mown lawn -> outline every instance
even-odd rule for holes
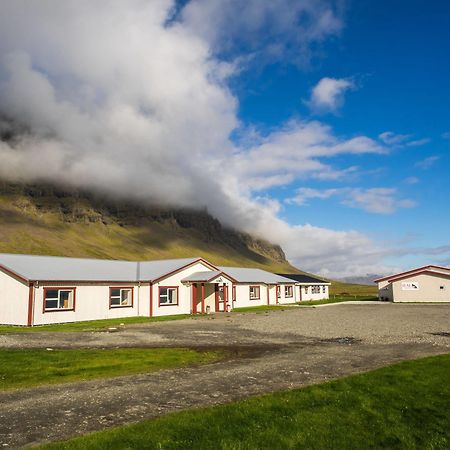
[[[352,296],[334,296],[328,299],[318,300],[302,301],[297,304],[301,305],[318,305],[325,304],[338,303],[352,301],[378,301],[378,297],[374,296],[360,296],[354,295]]]
[[[116,327],[120,328],[123,325],[144,323],[166,321],[178,320],[187,318],[192,316],[186,314],[155,317],[133,317],[97,320],[46,325],[29,327],[21,326],[14,326],[6,325],[0,326],[0,333],[35,332],[79,332],[100,331],[104,331],[112,327]]]
[[[401,449],[450,449],[450,354],[406,362],[370,372],[315,386],[258,397],[228,405],[172,414],[158,419],[96,433],[61,443],[46,445],[45,449],[259,449],[376,449],[380,448]]]
[[[137,348],[124,348],[120,349],[66,349],[62,350],[30,349],[0,350],[0,390],[30,387],[41,385],[111,377],[181,367],[189,365],[210,363],[221,358],[223,354],[215,351],[204,352],[183,348],[156,348],[151,349]]]

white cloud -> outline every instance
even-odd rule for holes
[[[424,138],[412,140],[413,135],[409,134],[397,134],[391,131],[382,132],[378,137],[383,143],[392,147],[418,146],[424,145],[430,142],[432,140],[429,138]]]
[[[435,156],[430,156],[422,160],[415,163],[415,166],[421,169],[426,170],[432,167],[440,158],[439,156],[433,155]]]
[[[412,176],[410,177],[408,177],[403,180],[404,183],[410,185],[416,184],[420,182],[419,178]]]
[[[441,137],[444,139],[450,139],[450,132],[446,132],[442,133]]]
[[[349,90],[356,88],[352,80],[347,78],[339,79],[323,77],[312,90],[310,99],[305,103],[315,112],[335,112],[340,107],[341,107],[344,101],[344,93]]]
[[[43,180],[103,191],[115,195],[168,205],[201,208],[205,206],[224,223],[278,242],[283,246],[290,260],[307,270],[328,274],[380,272],[380,248],[358,231],[337,231],[306,225],[290,225],[278,217],[280,204],[254,191],[289,182],[298,177],[339,178],[356,168],[335,169],[329,160],[336,155],[386,152],[386,147],[363,135],[348,139],[337,137],[330,128],[318,122],[292,121],[267,136],[251,134],[241,141],[248,145],[236,147],[229,135],[240,127],[237,116],[238,102],[228,87],[228,78],[241,69],[236,61],[225,62],[216,55],[227,49],[227,38],[234,40],[230,45],[238,48],[241,36],[249,53],[264,51],[259,40],[269,20],[272,28],[269,37],[278,36],[272,50],[274,59],[294,48],[306,60],[311,46],[340,31],[341,22],[327,2],[278,0],[274,2],[211,2],[192,0],[184,11],[172,21],[176,3],[172,0],[110,0],[106,9],[104,3],[85,0],[43,0],[36,2],[21,0],[3,0],[0,18],[0,114],[13,121],[2,121],[2,127],[12,127],[21,133],[14,140],[0,141],[0,176],[13,180]],[[295,20],[289,15],[293,10],[297,15]]]
[[[364,210],[370,213],[381,214],[391,214],[400,208],[410,208],[415,206],[415,202],[409,199],[399,199],[397,195],[397,190],[393,188],[371,188],[367,189],[359,188],[336,188],[320,190],[321,189],[303,188],[297,189],[295,197],[288,199],[288,203],[295,203],[299,205],[306,205],[309,199],[327,199],[333,197],[338,197],[343,205]]]

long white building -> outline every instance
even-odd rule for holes
[[[9,254],[0,254],[0,324],[21,325],[34,325],[137,316],[156,316],[229,311],[237,307],[294,303],[302,299],[295,294],[296,280],[257,269],[225,267],[218,267],[201,258],[177,259],[139,262]]]

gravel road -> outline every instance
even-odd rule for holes
[[[220,404],[262,393],[302,386],[372,369],[401,360],[450,352],[450,305],[388,304],[347,305],[342,304],[319,308],[288,308],[269,312],[224,314],[183,320],[126,326],[117,332],[0,334],[0,348],[26,348],[125,347],[185,346],[195,348],[227,348],[231,356],[223,361],[205,366],[173,370],[94,381],[0,393],[0,447],[13,448],[61,439],[108,427],[154,417],[174,411],[207,405]]]

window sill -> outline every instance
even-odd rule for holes
[[[129,308],[133,308],[133,305],[110,305],[109,309],[114,309]]]
[[[73,308],[71,309],[46,309],[42,312],[45,313],[62,312],[73,312],[76,310]]]

